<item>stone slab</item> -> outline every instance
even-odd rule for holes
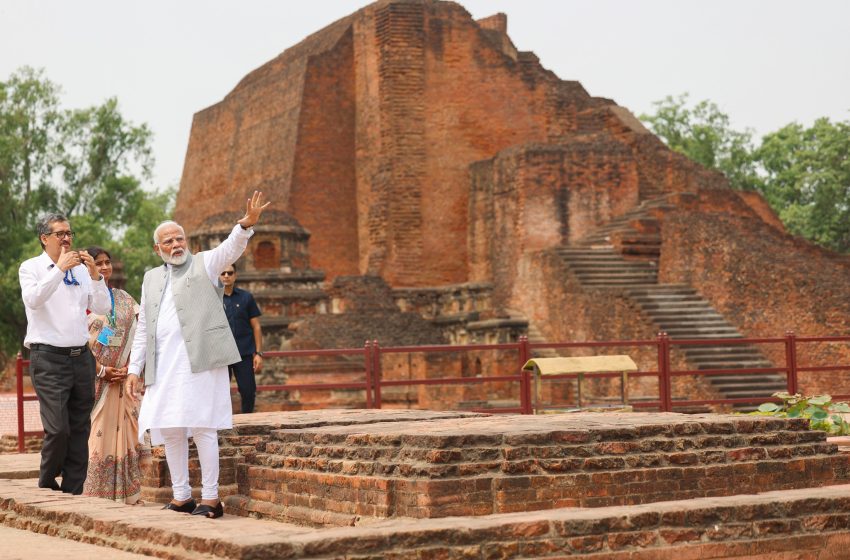
[[[8,479],[37,478],[39,474],[40,460],[40,453],[30,453],[18,454],[16,453],[0,455],[0,479]]]
[[[36,488],[34,480],[0,480],[0,521],[3,525],[129,552],[174,559],[220,559],[301,558],[305,559],[342,558],[353,560],[427,558],[560,558],[574,556],[602,560],[695,560],[699,558],[754,558],[807,559],[844,558],[850,542],[850,485],[638,505],[586,509],[574,508],[472,517],[385,520],[369,526],[316,529],[229,515],[214,521],[149,507],[133,507],[93,498],[71,496]]]
[[[111,560],[142,560],[148,556],[116,550],[105,550],[99,546],[36,533],[30,531],[16,529],[0,525],[0,540],[3,544],[0,548],[0,560],[41,560],[45,558],[60,558],[64,560],[88,560],[99,557],[107,557]]]

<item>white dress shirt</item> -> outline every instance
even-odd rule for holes
[[[201,372],[192,372],[188,354],[176,310],[170,273],[162,295],[156,326],[156,382],[146,387],[138,419],[139,440],[143,442],[145,430],[150,429],[152,445],[164,444],[161,428],[189,428],[189,436],[192,428],[232,429],[232,412],[228,366]],[[218,285],[220,272],[239,258],[244,251],[253,232],[252,228],[244,229],[237,224],[226,240],[214,249],[204,252],[204,265],[210,282]],[[139,315],[128,368],[130,374],[138,375],[143,371],[146,357],[147,331],[147,319],[145,313],[146,294],[143,287]]]
[[[79,285],[68,285],[62,279],[67,275],[60,270],[46,253],[42,252],[39,256],[30,259],[21,264],[19,271],[19,278],[27,319],[27,332],[24,344],[28,349],[34,342],[61,347],[77,347],[85,345],[89,338],[86,315],[87,308],[94,313],[106,315],[111,312],[111,300],[108,288],[102,276],[96,282],[91,279],[88,268],[83,263],[70,269]]]

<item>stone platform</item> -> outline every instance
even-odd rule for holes
[[[237,461],[237,492],[225,501],[233,513],[310,525],[357,525],[395,517],[433,518],[451,516],[472,516],[569,507],[600,507],[815,487],[847,481],[850,462],[822,433],[808,430],[806,421],[730,415],[698,415],[631,413],[586,413],[536,416],[439,413],[407,411],[344,411],[320,421],[327,412],[299,412],[267,417],[265,423],[249,424],[246,417],[227,438],[233,446],[251,444]]]
[[[133,507],[94,498],[75,497],[35,488],[35,479],[0,480],[0,521],[4,525],[57,537],[43,549],[43,555],[19,556],[13,558],[37,558],[61,554],[63,538],[103,546],[102,558],[110,558],[114,549],[163,558],[192,560],[319,559],[335,558],[357,560],[429,558],[454,559],[557,558],[578,557],[596,560],[685,560],[743,558],[769,560],[820,560],[846,558],[850,543],[850,485],[628,506],[593,508],[565,508],[525,513],[431,519],[392,519],[366,526],[311,529],[288,524],[229,515],[214,521],[162,510],[157,506]]]
[[[601,560],[728,558],[799,559],[845,558],[850,542],[850,489],[847,457],[820,432],[807,431],[805,421],[743,416],[621,413],[515,416],[444,412],[340,410],[239,415],[232,431],[222,433],[222,463],[230,466],[225,518],[214,521],[161,510],[158,504],[136,507],[36,488],[37,454],[0,456],[0,524],[52,536],[53,547],[61,547],[62,538],[155,557],[181,559],[344,558],[361,560],[383,558],[558,558],[578,556]],[[163,482],[168,479],[163,460],[154,461]],[[169,488],[161,485],[145,492],[166,496]]]

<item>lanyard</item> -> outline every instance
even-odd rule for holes
[[[116,325],[115,302],[114,293],[112,288],[109,288],[109,290],[111,301],[111,311],[108,319],[110,326],[114,328]]]

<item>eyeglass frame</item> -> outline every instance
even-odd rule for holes
[[[49,236],[53,236],[59,240],[61,240],[67,237],[70,239],[74,238],[76,234],[73,230],[67,230],[66,231],[50,232],[41,235]]]
[[[166,248],[172,247],[175,243],[182,244],[186,243],[186,238],[183,236],[175,236],[177,237],[167,239],[163,241],[155,243]]]

